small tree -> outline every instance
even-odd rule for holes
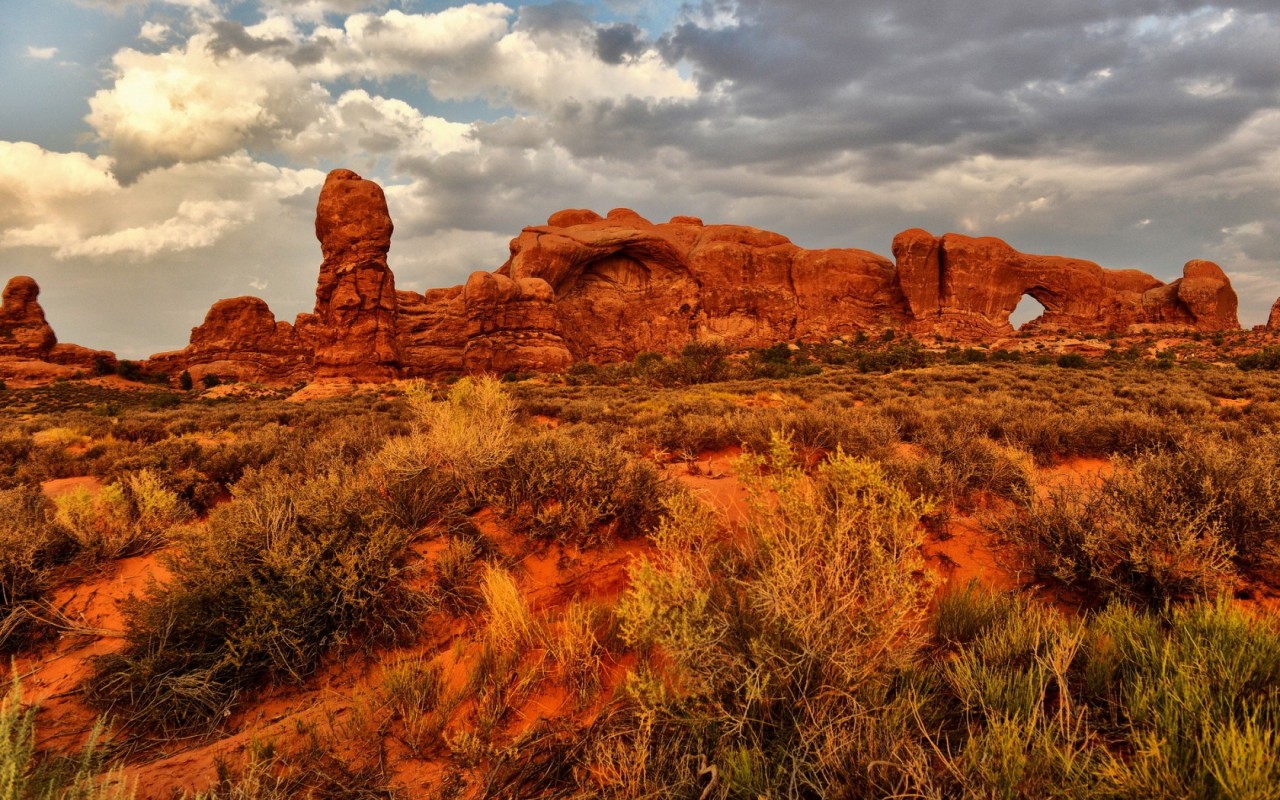
[[[222,382],[216,374],[212,373],[207,373],[202,376],[201,381],[204,387],[208,389],[215,387],[221,384]]]
[[[116,370],[117,375],[126,380],[136,382],[142,380],[142,375],[140,365],[136,362],[128,360],[123,360],[118,363]]]
[[[179,377],[179,386],[182,391],[190,391],[193,387],[193,380],[189,370],[184,370]]]

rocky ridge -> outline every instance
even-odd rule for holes
[[[975,343],[1012,334],[1010,315],[1024,296],[1036,298],[1046,311],[1022,329],[1044,334],[1238,330],[1237,298],[1225,273],[1210,261],[1188,261],[1180,278],[1168,284],[1137,270],[1113,270],[1079,259],[1021,253],[999,239],[907,230],[892,240],[893,261],[861,249],[805,250],[779,234],[745,226],[705,224],[695,216],[654,223],[625,208],[603,215],[575,208],[552,214],[545,225],[527,227],[511,242],[509,260],[493,272],[475,272],[464,285],[418,293],[396,289],[388,257],[394,228],[381,187],[348,169],[330,172],[319,197],[315,227],[322,254],[314,311],[280,322],[260,298],[240,297],[216,302],[183,350],[153,355],[148,368],[175,374],[183,370],[277,383],[329,378],[370,381],[465,372],[559,371],[578,361],[602,363],[629,359],[644,351],[672,352],[693,341],[716,341],[733,348],[760,347],[798,339],[821,341],[890,329]],[[30,279],[14,279],[5,296],[0,353],[49,353],[55,339],[42,318],[29,311],[38,290]]]

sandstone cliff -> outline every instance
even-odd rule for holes
[[[1134,270],[1107,270],[1092,262],[1069,258],[1025,254],[992,237],[976,238],[954,234],[937,237],[916,228],[900,233],[892,243],[901,285],[912,313],[911,329],[917,332],[969,340],[980,340],[1012,333],[1009,317],[1024,295],[1030,295],[1046,309],[1043,315],[1024,326],[1026,330],[1045,332],[1124,332],[1137,325],[1167,326],[1199,330],[1238,329],[1236,296],[1220,267],[1208,261],[1192,261],[1184,266],[1184,277],[1167,285],[1150,275]]]
[[[461,286],[419,293],[396,290],[388,259],[393,226],[381,187],[348,170],[336,170],[327,177],[317,207],[316,234],[323,255],[313,313],[299,315],[294,325],[276,321],[264,302],[250,297],[216,303],[185,349],[154,357],[164,368],[226,372],[246,379],[286,382],[314,377],[372,380],[463,372],[559,371],[576,361],[608,362],[628,359],[643,351],[671,352],[692,341],[716,341],[739,349],[798,339],[821,340],[892,328],[974,342],[1012,333],[1009,317],[1023,296],[1031,295],[1046,311],[1026,327],[1041,332],[1122,332],[1152,328],[1190,330],[1238,329],[1236,296],[1224,272],[1212,262],[1191,261],[1171,284],[1134,270],[1109,270],[1086,260],[1021,253],[999,239],[907,230],[893,239],[893,261],[858,249],[806,250],[777,233],[742,226],[706,224],[690,216],[655,224],[628,209],[615,209],[604,217],[583,208],[556,212],[542,225],[525,228],[511,243],[509,260],[494,272],[476,272]]]

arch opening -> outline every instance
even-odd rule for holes
[[[1028,293],[1022,296],[1018,304],[1010,315],[1009,320],[1014,329],[1020,331],[1026,325],[1042,316],[1047,310],[1043,304]]]

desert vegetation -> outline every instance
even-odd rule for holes
[[[268,390],[214,400],[195,391],[64,386],[62,393],[6,390],[0,435],[0,644],[14,667],[0,718],[0,795],[7,797],[1198,797],[1275,797],[1280,775],[1274,755],[1280,727],[1280,491],[1280,378],[1270,369],[1177,360],[1071,360],[938,349],[900,337],[839,347],[785,346],[739,356],[708,347],[549,377],[410,382],[300,403]]]

